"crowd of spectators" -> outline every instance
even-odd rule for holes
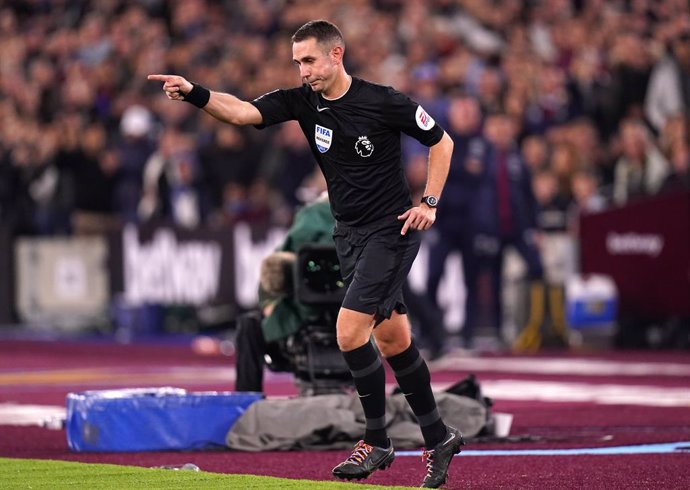
[[[690,187],[687,114],[690,110],[690,6],[686,0],[493,0],[353,0],[349,2],[288,0],[50,0],[9,0],[0,7],[0,219],[20,234],[56,234],[89,232],[121,223],[163,220],[187,227],[220,225],[242,221],[288,225],[297,205],[318,194],[324,186],[299,126],[290,123],[265,131],[222,125],[189,104],[168,102],[157,83],[146,82],[149,73],[176,73],[215,89],[251,99],[276,88],[300,84],[292,59],[290,35],[311,17],[326,18],[341,26],[347,43],[346,65],[349,73],[405,91],[445,125],[450,101],[455,97],[475,97],[483,114],[508,113],[517,128],[517,141],[538,185],[537,197],[545,209],[596,210],[669,189]],[[406,142],[404,148],[412,186],[424,185],[417,146]]]

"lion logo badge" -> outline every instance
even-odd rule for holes
[[[355,149],[358,154],[362,157],[367,157],[371,156],[374,150],[374,146],[372,142],[368,138],[367,136],[360,136],[357,141],[355,145]]]

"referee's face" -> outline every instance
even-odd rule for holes
[[[293,43],[293,61],[299,67],[300,75],[303,83],[309,84],[313,91],[321,93],[327,94],[336,76],[339,56],[335,47],[327,47],[317,42],[315,38],[309,38],[302,41]]]

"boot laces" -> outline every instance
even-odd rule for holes
[[[434,453],[434,449],[430,450],[424,450],[422,456],[422,461],[426,462],[427,473],[427,477],[431,476],[431,475],[433,471]]]
[[[358,465],[362,463],[373,449],[373,447],[365,443],[364,440],[360,440],[356,445],[352,453],[346,462],[356,464]]]

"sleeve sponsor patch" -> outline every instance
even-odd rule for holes
[[[435,123],[434,119],[423,109],[421,105],[418,106],[416,111],[415,118],[417,124],[420,129],[427,131],[434,127]]]

